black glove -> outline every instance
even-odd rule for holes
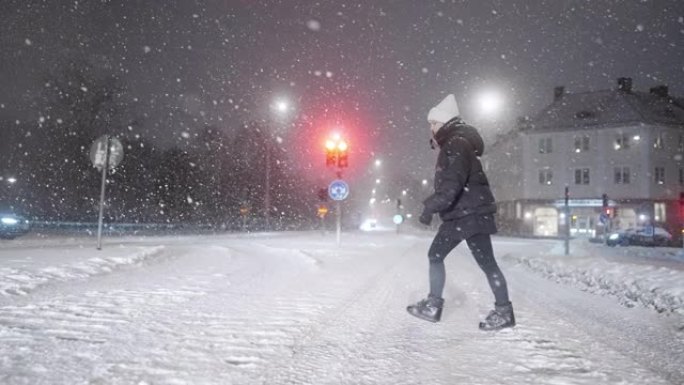
[[[432,221],[433,214],[427,212],[423,212],[420,216],[419,218],[419,222],[429,227]]]

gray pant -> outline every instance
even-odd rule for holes
[[[505,305],[509,303],[507,283],[494,257],[490,234],[474,234],[465,240],[479,266],[486,275],[497,305]],[[428,252],[428,256],[430,263],[429,273],[430,277],[430,295],[441,299],[446,279],[444,260],[446,256],[463,240],[446,229],[440,229],[433,241]]]

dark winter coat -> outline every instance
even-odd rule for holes
[[[484,146],[482,138],[474,127],[468,125],[458,118],[454,118],[448,122],[437,131],[434,138],[439,147],[434,183],[435,192],[423,202],[425,214],[431,214],[438,213],[444,222],[443,226],[453,227],[463,238],[467,238],[476,233],[492,234],[496,232],[494,217],[496,210],[495,201],[479,158],[483,154]]]

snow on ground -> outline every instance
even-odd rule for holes
[[[582,239],[572,242],[569,255],[565,256],[565,249],[562,242],[556,242],[553,248],[534,248],[524,254],[505,256],[544,276],[597,294],[614,296],[625,306],[644,306],[662,313],[676,313],[684,316],[684,254],[681,249],[670,248],[626,247],[610,247],[600,244],[594,244]]]
[[[479,332],[476,324],[490,308],[492,299],[486,281],[464,246],[459,246],[447,260],[448,277],[443,322],[432,324],[412,318],[405,312],[405,305],[424,296],[427,289],[427,249],[432,234],[344,233],[342,248],[335,247],[334,235],[311,233],[274,233],[270,234],[108,239],[102,251],[95,251],[92,238],[26,239],[19,243],[0,242],[0,286],[0,319],[0,384],[513,384],[684,384],[684,341],[679,314],[663,315],[642,307],[626,308],[609,296],[600,296],[540,277],[519,261],[543,258],[562,259],[552,251],[558,242],[496,238],[495,246],[508,280],[518,322],[517,328],[494,333]]]

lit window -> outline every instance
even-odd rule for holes
[[[657,222],[665,222],[667,218],[666,217],[666,207],[665,203],[661,202],[658,202],[654,203],[654,220]]]

